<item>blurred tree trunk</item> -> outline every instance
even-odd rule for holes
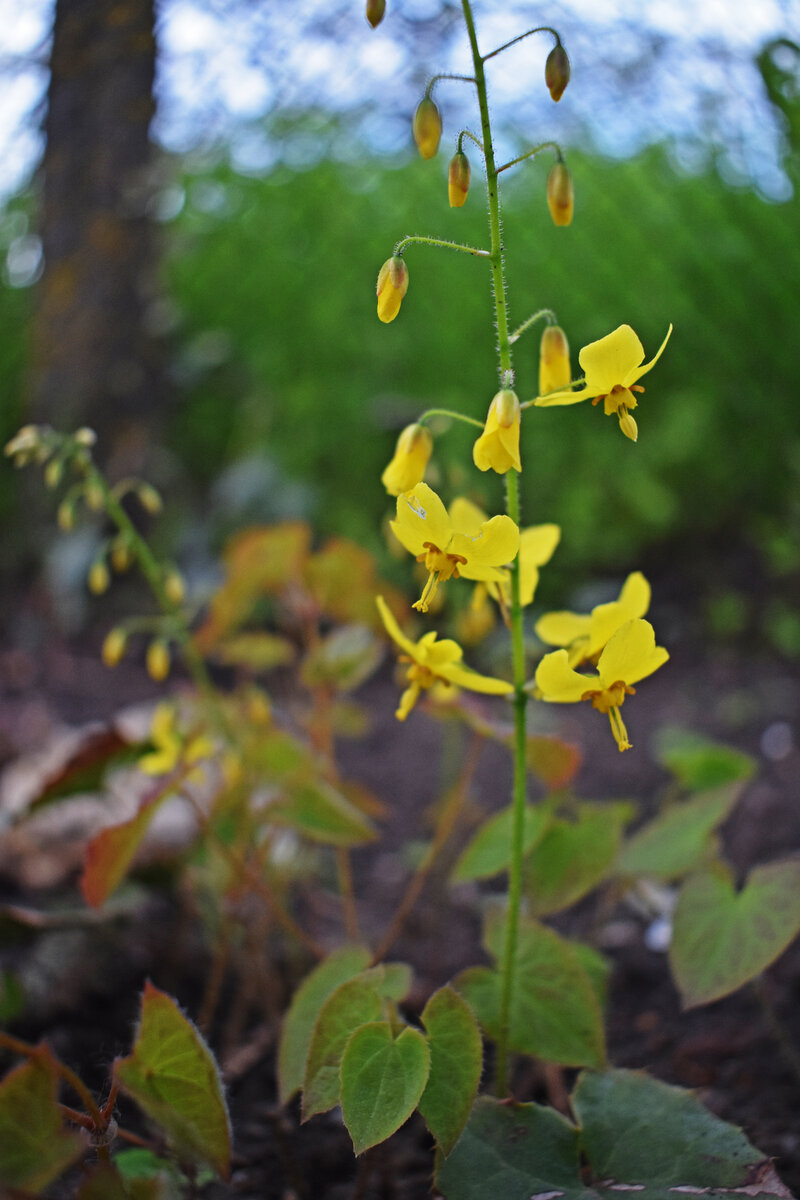
[[[41,223],[44,263],[34,320],[30,384],[32,417],[66,431],[86,423],[98,431],[98,457],[126,471],[139,466],[165,402],[166,385],[160,345],[147,326],[152,324],[156,257],[155,230],[147,208],[155,187],[149,129],[154,110],[153,85],[155,66],[154,0],[56,0],[44,161]]]

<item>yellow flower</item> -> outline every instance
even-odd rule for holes
[[[650,585],[641,572],[634,572],[628,576],[616,600],[596,606],[590,614],[579,614],[566,611],[558,611],[545,614],[536,624],[535,631],[541,642],[567,649],[569,665],[575,667],[585,661],[594,661],[617,630],[626,622],[644,616],[648,610],[651,596]]]
[[[555,390],[563,389],[569,386],[572,378],[567,337],[559,325],[547,325],[543,332],[540,345],[539,376],[539,390],[540,396]]]
[[[408,662],[407,685],[395,715],[400,720],[405,720],[422,690],[440,686],[465,688],[486,694],[507,695],[514,691],[510,683],[474,672],[462,663],[463,650],[453,639],[438,640],[436,631],[431,631],[415,643],[405,636],[382,597],[378,596],[376,602],[386,630],[403,652],[401,661]]]
[[[633,441],[637,440],[638,432],[636,423],[629,411],[637,407],[637,400],[633,393],[645,391],[636,382],[653,367],[660,357],[674,328],[670,323],[667,334],[654,358],[648,363],[643,363],[645,352],[638,337],[630,325],[622,325],[610,334],[584,347],[579,353],[579,362],[585,377],[582,389],[578,391],[567,390],[536,398],[536,406],[569,405],[590,398],[595,406],[603,400],[605,415],[617,414],[623,434]]]
[[[482,471],[492,469],[502,474],[513,468],[521,472],[521,464],[519,450],[520,426],[520,407],[518,397],[511,389],[503,389],[494,396],[489,408],[484,430],[475,443],[473,449],[473,458],[476,466]]]
[[[572,221],[574,210],[574,190],[571,174],[564,161],[557,161],[549,171],[546,187],[547,201],[553,223],[557,226],[569,226]]]
[[[632,748],[619,710],[626,696],[635,694],[634,684],[650,675],[669,659],[668,651],[656,645],[654,630],[647,620],[637,619],[626,622],[618,629],[601,653],[597,666],[597,675],[582,675],[570,667],[567,650],[560,649],[546,655],[537,668],[535,680],[538,695],[545,701],[556,703],[570,703],[589,700],[597,710],[608,714],[613,735],[621,751]]]
[[[457,531],[438,494],[422,482],[412,490],[398,497],[396,520],[391,523],[392,530],[400,543],[424,565],[429,574],[421,596],[412,606],[423,612],[427,611],[440,583],[452,577],[462,577],[473,580],[502,582],[505,576],[500,567],[513,561],[519,547],[519,529],[508,516],[498,515],[484,522],[470,535]]]
[[[119,664],[125,653],[127,642],[127,633],[119,627],[114,627],[107,635],[102,645],[101,654],[102,660],[106,666],[112,668]]]
[[[532,602],[539,578],[539,568],[550,560],[560,540],[561,531],[558,525],[549,523],[528,527],[520,531],[518,558],[520,579],[520,600],[523,607]],[[474,535],[487,518],[478,506],[463,498],[457,498],[450,507],[450,516],[455,530],[468,536]],[[492,597],[507,608],[511,603],[510,573],[505,571],[502,580],[487,583],[486,588]]]
[[[470,646],[475,645],[482,641],[494,627],[496,622],[496,611],[490,602],[487,589],[489,585],[481,583],[476,583],[470,601],[466,607],[459,612],[455,619],[455,630],[460,641]]]
[[[414,488],[422,479],[433,449],[432,435],[426,426],[416,423],[406,427],[399,436],[393,458],[385,469],[381,477],[384,486],[390,495],[397,496]]]
[[[139,761],[139,768],[148,775],[162,775],[171,772],[180,764],[190,765],[202,758],[206,758],[214,754],[214,745],[208,737],[201,735],[186,742],[178,731],[176,710],[171,704],[163,703],[156,706],[151,724],[150,737],[155,749],[142,757]],[[202,769],[192,773],[188,778],[202,778]]]
[[[430,159],[437,153],[442,133],[442,118],[436,105],[429,96],[425,96],[417,107],[413,120],[413,136],[422,159]]]
[[[377,313],[380,320],[385,323],[391,322],[397,315],[408,287],[408,271],[404,260],[399,256],[394,256],[383,264],[380,270],[377,283]]]

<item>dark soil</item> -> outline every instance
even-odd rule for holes
[[[742,1126],[793,1191],[800,1192],[800,1081],[779,1043],[775,1023],[800,1048],[800,944],[795,944],[767,973],[759,993],[750,987],[714,1004],[683,1013],[662,952],[646,948],[647,921],[624,904],[610,914],[600,940],[614,964],[608,1018],[610,1058],[614,1065],[645,1068],[665,1081],[696,1089],[715,1114]],[[603,718],[586,706],[539,712],[542,728],[581,744],[584,757],[575,790],[587,799],[632,797],[651,810],[668,779],[649,752],[656,731],[667,723],[697,729],[757,756],[760,770],[722,831],[725,853],[742,876],[752,865],[798,851],[800,820],[795,781],[800,770],[800,668],[770,656],[758,657],[731,649],[674,656],[669,667],[645,683],[625,714],[635,751],[619,755]],[[418,1119],[354,1165],[346,1132],[335,1112],[300,1126],[296,1106],[281,1111],[275,1099],[274,1052],[278,1016],[308,963],[267,931],[249,996],[245,974],[224,988],[210,1036],[228,1069],[228,1091],[235,1135],[234,1165],[230,1184],[210,1184],[201,1194],[215,1200],[421,1200],[430,1194],[431,1142]],[[114,1055],[127,1052],[145,977],[177,997],[190,1015],[197,1015],[210,966],[202,923],[175,878],[164,872],[136,907],[115,918],[53,927],[25,937],[0,934],[5,963],[31,989],[26,1013],[12,1025],[16,1036],[47,1040],[100,1093]],[[364,935],[376,940],[392,918],[407,876],[402,846],[429,833],[429,810],[439,796],[443,727],[419,711],[403,727],[392,718],[397,693],[387,669],[361,691],[372,724],[365,738],[341,743],[341,773],[379,792],[389,806],[382,845],[354,856]],[[32,654],[16,649],[0,654],[0,735],[3,756],[9,761],[46,741],[57,721],[75,724],[108,716],[122,702],[154,696],[157,690],[135,667],[111,676],[99,666],[94,645],[81,652],[51,641]],[[448,893],[440,875],[432,878],[390,956],[411,962],[416,981],[407,1011],[418,1013],[430,991],[468,965],[484,961],[479,940],[483,891],[470,886]],[[79,908],[73,873],[52,887],[45,872],[38,887],[9,876],[4,901],[55,914]],[[499,808],[507,796],[508,765],[501,750],[486,748],[477,774],[473,800],[477,811]],[[325,944],[336,945],[339,915],[332,894],[320,885],[303,898],[303,921]],[[521,1099],[558,1099],[559,1080],[522,1063],[516,1089]],[[579,905],[562,926],[578,936],[588,928],[588,905]],[[122,1103],[120,1123],[142,1132],[136,1113]]]

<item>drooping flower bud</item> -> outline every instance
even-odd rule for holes
[[[512,468],[521,472],[519,448],[521,412],[518,397],[512,389],[503,389],[494,396],[489,408],[483,432],[473,446],[473,461],[480,471],[492,469],[502,475]]]
[[[619,425],[621,430],[626,437],[635,442],[638,440],[638,428],[637,423],[631,414],[626,410],[623,415],[619,415]]]
[[[404,259],[399,256],[394,256],[383,264],[380,270],[377,283],[377,311],[379,319],[385,323],[391,322],[398,314],[402,300],[406,293],[408,286],[408,272]]]
[[[120,662],[124,655],[127,642],[127,635],[123,629],[117,627],[110,630],[103,643],[101,653],[102,661],[107,667],[112,668]]]
[[[379,25],[383,18],[385,13],[385,0],[367,0],[366,7],[366,18],[370,25],[375,28]]]
[[[448,193],[450,207],[463,207],[467,197],[470,183],[471,170],[468,158],[462,151],[458,151],[450,161],[448,176]]]
[[[120,535],[112,542],[111,553],[111,560],[114,570],[121,573],[129,569],[133,560],[130,544],[124,535]]]
[[[167,573],[164,579],[164,591],[167,598],[170,602],[176,605],[180,605],[183,601],[185,597],[185,586],[184,581],[180,573],[174,569],[170,569]]]
[[[432,435],[427,427],[417,422],[406,427],[399,436],[394,455],[381,476],[382,481],[389,495],[398,496],[412,490],[421,482],[433,449]]]
[[[547,180],[547,201],[553,223],[557,226],[567,226],[571,224],[574,208],[574,192],[571,174],[565,163],[559,159],[552,167]]]
[[[50,489],[55,489],[59,484],[63,476],[63,459],[56,458],[48,462],[44,473],[45,486]]]
[[[162,682],[168,675],[171,663],[169,649],[164,639],[155,639],[148,646],[146,653],[146,668],[153,681]]]
[[[136,487],[136,493],[140,502],[146,511],[152,515],[156,515],[160,513],[163,507],[163,502],[159,493],[151,484],[144,482],[139,482]]]
[[[88,576],[88,585],[89,589],[93,594],[98,595],[102,594],[108,589],[110,582],[110,577],[108,569],[105,562],[98,560],[92,564]]]
[[[417,107],[413,121],[413,136],[422,158],[429,159],[435,155],[438,149],[442,132],[442,118],[436,105],[429,96],[425,96]]]
[[[539,378],[539,394],[544,395],[555,390],[568,387],[571,381],[571,371],[568,342],[562,328],[557,325],[548,325],[543,332],[540,345]]]
[[[553,101],[559,101],[570,79],[570,62],[567,54],[560,40],[548,55],[545,66],[545,82]]]

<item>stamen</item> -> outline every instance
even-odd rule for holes
[[[626,728],[617,707],[611,707],[609,710],[609,717],[612,733],[616,741],[621,752],[632,748]]]

